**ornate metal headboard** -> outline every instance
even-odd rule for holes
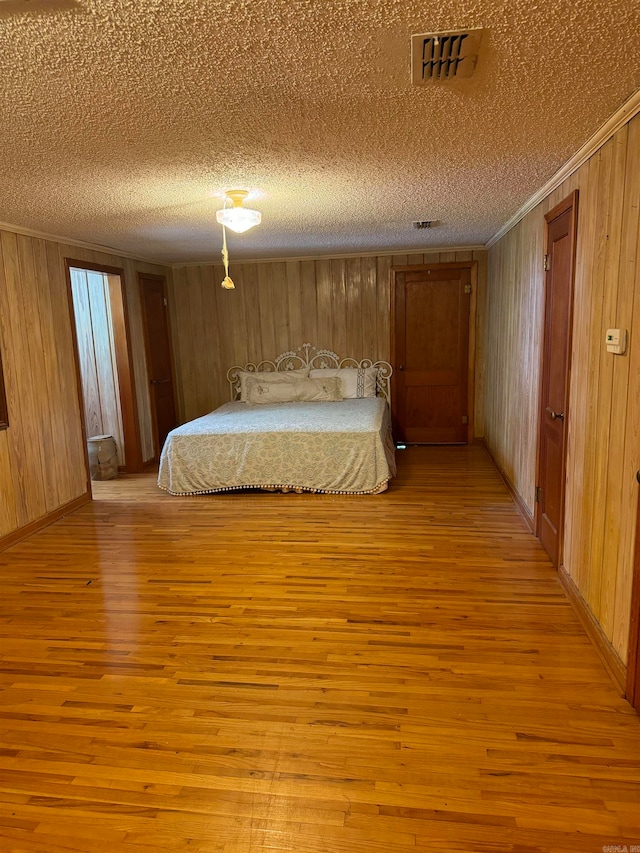
[[[278,355],[274,361],[264,360],[256,364],[251,362],[243,366],[233,366],[227,372],[227,376],[231,389],[231,400],[237,400],[240,395],[240,383],[239,372],[281,372],[305,367],[316,368],[368,368],[372,367],[377,369],[376,382],[377,396],[383,396],[390,405],[390,378],[393,371],[391,366],[388,362],[379,360],[374,362],[370,359],[357,360],[352,358],[341,358],[335,353],[326,349],[318,349],[309,343],[305,343],[295,351],[288,351]]]

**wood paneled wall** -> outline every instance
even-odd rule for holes
[[[153,457],[153,448],[137,277],[137,270],[170,276],[170,270],[159,266],[2,230],[0,234],[0,345],[4,369],[10,427],[0,432],[0,539],[45,517],[83,495],[87,489],[85,459],[64,259],[69,257],[124,269],[134,353],[136,386],[144,447],[148,458]]]
[[[407,255],[232,264],[231,273],[237,289],[228,292],[219,285],[225,275],[221,265],[189,266],[174,268],[170,299],[180,414],[183,421],[199,416],[230,400],[226,373],[229,367],[269,358],[307,342],[345,356],[388,360],[390,356],[390,272],[392,265],[478,260],[478,325],[482,322],[486,268],[486,251],[474,252],[440,252]],[[482,434],[482,412],[477,403],[475,418],[477,434]],[[477,386],[482,387],[481,369],[479,364]]]
[[[117,367],[111,313],[108,276],[103,273],[71,267],[70,274],[83,394],[85,424],[87,437],[106,434],[114,437],[118,453],[118,464],[125,465],[126,457]]]
[[[485,439],[495,458],[533,515],[544,286],[544,214],[575,189],[579,190],[579,208],[570,401],[568,417],[568,459],[564,567],[621,659],[626,660],[629,625],[635,514],[639,491],[634,475],[640,464],[640,119],[636,116],[490,250],[485,333]],[[610,327],[623,327],[630,331],[630,345],[626,355],[618,356],[605,352],[605,332]]]

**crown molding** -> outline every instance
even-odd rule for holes
[[[171,267],[170,263],[137,255],[111,247],[95,244],[35,230],[26,228],[8,223],[0,222],[0,231],[5,231],[37,239],[41,239],[61,244],[85,249],[96,252],[133,260],[167,268]]]
[[[312,261],[324,261],[373,257],[390,257],[398,255],[407,255],[439,253],[486,251],[486,246],[479,244],[478,245],[446,246],[420,249],[416,247],[406,248],[400,248],[392,250],[320,255],[255,258],[232,259],[233,267],[245,264],[272,263]],[[214,260],[204,260],[192,262],[177,262],[170,265],[172,269],[188,267],[211,266],[223,265],[220,259]]]
[[[0,229],[21,235],[86,249],[92,251],[172,269],[188,267],[222,265],[221,259],[183,262],[171,262],[137,255],[111,247],[82,241],[18,226],[10,223],[0,222]],[[410,247],[379,251],[344,253],[326,255],[284,256],[261,258],[245,258],[232,261],[234,266],[245,264],[332,260],[366,257],[386,257],[407,254],[426,254],[440,252],[462,252],[485,251],[486,247],[480,243],[475,245],[447,246],[428,248]]]
[[[489,249],[507,233],[565,180],[591,157],[600,148],[640,111],[640,89],[638,89],[593,135],[523,206],[520,210],[488,240],[484,248]]]

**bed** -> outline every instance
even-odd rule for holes
[[[169,432],[161,456],[157,485],[174,495],[195,495],[242,489],[350,494],[381,494],[396,471],[389,407],[391,367],[388,362],[342,358],[328,350],[319,350],[307,343],[297,350],[283,353],[274,360],[231,367],[227,373],[232,401]],[[306,398],[310,387],[323,389],[319,397]],[[290,388],[296,388],[296,400],[290,400]],[[281,392],[283,401],[272,402]]]

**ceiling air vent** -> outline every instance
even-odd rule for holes
[[[414,221],[412,226],[416,229],[428,229],[432,227],[434,220],[424,220],[422,221]]]
[[[467,30],[462,30],[436,33],[413,35],[411,40],[412,56],[412,83],[418,85],[448,81],[471,76],[475,68],[482,32],[481,28]]]

